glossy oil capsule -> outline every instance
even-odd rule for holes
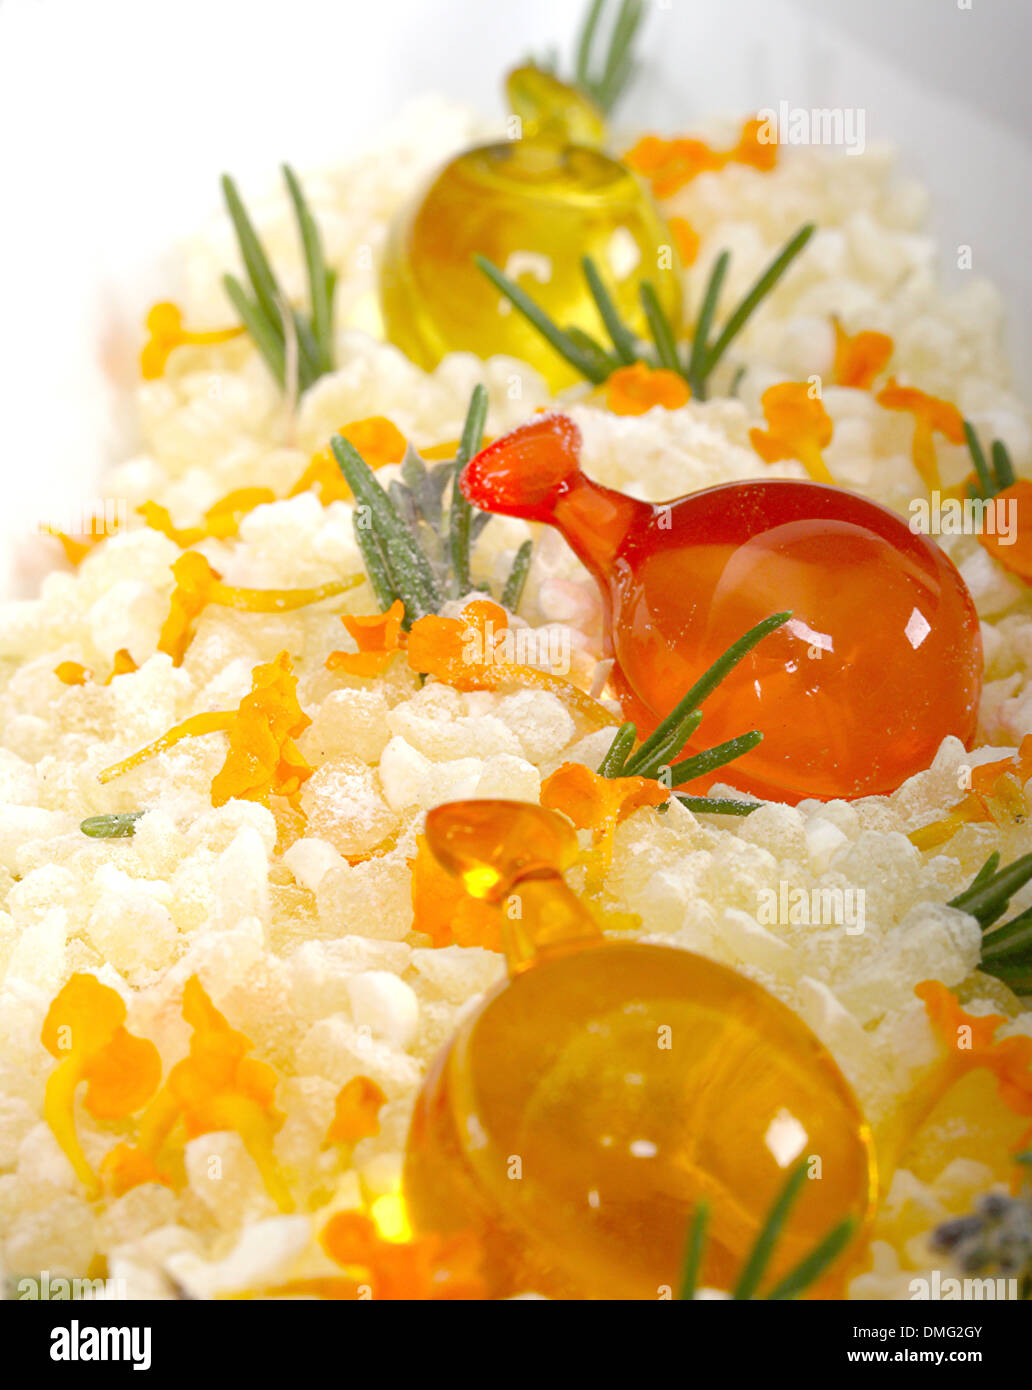
[[[512,977],[468,1016],[433,1068],[419,1097],[408,1142],[403,1186],[410,1219],[417,1230],[474,1230],[481,1240],[492,1297],[530,1291],[566,1298],[656,1298],[677,1284],[688,1220],[700,1199],[711,1208],[704,1281],[730,1288],[790,1167],[806,1156],[813,1173],[788,1221],[769,1275],[782,1275],[847,1215],[856,1220],[858,1249],[873,1205],[874,1167],[869,1132],[854,1097],[830,1055],[794,1014],[746,977],[681,949],[603,940],[590,913],[560,877],[577,846],[567,823],[554,813],[521,803],[471,802],[440,806],[427,817],[427,841],[442,863],[506,916]],[[823,1289],[838,1288],[847,1255]]]
[[[614,684],[626,718],[635,721],[642,736],[652,730],[707,668],[748,629],[776,612],[791,610],[793,617],[735,668],[706,704],[701,728],[689,748],[711,746],[755,728],[764,734],[762,743],[719,774],[721,779],[754,795],[790,801],[885,794],[930,765],[943,738],[953,734],[969,745],[975,733],[983,669],[979,623],[970,593],[942,549],[883,506],[835,486],[775,479],[726,484],[653,506],[590,481],[579,468],[580,433],[567,417],[552,414],[497,441],[468,464],[461,484],[466,497],[485,510],[545,522],[559,530],[596,579],[603,597]]]
[[[470,351],[482,357],[505,353],[538,367],[554,390],[575,380],[576,374],[473,263],[474,254],[483,254],[519,283],[558,323],[604,337],[604,329],[585,282],[581,261],[586,254],[594,258],[626,323],[644,335],[647,328],[638,298],[641,281],[650,279],[669,318],[676,323],[680,310],[680,274],[671,236],[635,174],[597,149],[542,136],[477,147],[450,161],[423,195],[392,227],[380,270],[381,305],[387,337],[419,365],[430,370],[450,351]]]

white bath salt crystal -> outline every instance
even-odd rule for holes
[[[326,873],[315,891],[320,921],[336,935],[346,933],[392,941],[402,941],[412,928],[411,873],[402,859],[387,855],[352,865],[345,864]]]
[[[55,907],[44,914],[41,919],[25,927],[9,955],[7,970],[8,977],[32,985],[46,993],[54,994],[64,981],[66,950],[68,931],[68,915],[64,908]]]
[[[298,840],[284,852],[282,859],[293,874],[297,882],[310,891],[314,892],[325,873],[341,864],[341,855],[333,845],[317,837],[306,835]]]
[[[994,1172],[988,1165],[975,1160],[958,1157],[950,1161],[935,1178],[932,1185],[936,1198],[953,1211],[960,1211],[970,1207],[978,1196],[990,1190],[994,1184]]]
[[[541,777],[536,767],[519,757],[502,754],[487,759],[473,793],[477,798],[525,801],[537,804],[540,798]]]
[[[350,1006],[349,984],[359,964],[337,959],[329,948],[332,943],[309,941],[304,943],[292,953],[287,963],[290,995],[293,1008],[299,1017],[309,1020],[344,1011]]]
[[[341,855],[358,855],[373,849],[388,837],[396,823],[396,815],[381,794],[375,772],[359,759],[347,754],[340,754],[326,760],[302,787],[301,806],[307,817],[310,831],[336,848]]]
[[[257,833],[267,855],[271,855],[277,842],[278,830],[275,818],[271,810],[260,803],[244,799],[233,799],[217,809],[210,806],[210,799],[206,798],[207,803],[187,829],[187,843],[191,850],[203,848],[217,853],[229,848],[240,830],[247,828]]]
[[[19,872],[18,853],[22,846],[32,841],[53,839],[69,827],[70,818],[64,813],[46,810],[32,806],[10,805],[0,805],[0,864],[14,873]]]
[[[476,797],[486,764],[481,758],[467,757],[432,764],[424,776],[418,792],[418,805],[424,810],[429,810],[438,805]]]
[[[123,579],[116,583],[90,607],[87,618],[89,637],[94,647],[108,661],[112,661],[118,649],[144,652],[152,649],[168,611],[167,600],[150,586],[135,579]]]
[[[1022,593],[1019,583],[979,545],[957,566],[974,602],[981,618],[991,618],[1012,606]]]
[[[229,846],[219,855],[214,867],[215,907],[214,925],[218,930],[231,927],[244,918],[267,921],[269,912],[268,875],[268,854],[261,836],[253,827],[246,826],[237,832]]]
[[[862,967],[840,985],[838,994],[861,1022],[868,1022],[895,1008],[900,1008],[912,998],[914,986],[926,979],[933,978],[955,988],[977,967],[980,958],[982,939],[981,927],[973,917],[940,903],[925,903],[914,906],[890,933],[875,959]]]
[[[183,1148],[188,1188],[203,1204],[209,1216],[222,1231],[232,1232],[249,1216],[267,1213],[274,1206],[262,1182],[261,1174],[236,1131],[218,1131],[201,1135],[187,1142]]]
[[[337,1014],[317,1021],[309,1030],[298,1047],[296,1061],[299,1075],[314,1075],[326,1078],[339,1088],[358,1074],[369,1077],[390,1097],[407,1095],[420,1080],[420,1068],[417,1062],[403,1052],[374,1037],[370,1025],[358,1025],[345,1015]]]
[[[346,985],[353,1018],[358,1027],[370,1027],[374,1036],[401,1050],[408,1049],[418,1029],[419,1003],[413,988],[393,974],[385,971],[367,971],[353,974]]]
[[[149,1183],[131,1189],[120,1197],[113,1199],[98,1216],[97,1233],[99,1247],[106,1250],[138,1239],[149,1232],[174,1220],[178,1206],[176,1194],[161,1184]]]
[[[795,963],[795,953],[789,944],[762,926],[746,912],[733,908],[726,908],[721,920],[721,934],[727,946],[743,964],[749,964],[784,977],[792,973]]]
[[[495,715],[517,736],[523,757],[536,764],[558,756],[575,736],[576,726],[567,708],[557,696],[548,691],[526,690],[504,696],[497,704]]]
[[[133,840],[133,849],[140,867],[149,876],[168,876],[181,858],[185,850],[186,838],[177,828],[174,820],[162,810],[150,809],[135,822]]]
[[[0,1170],[10,1169],[15,1165],[20,1147],[30,1130],[37,1124],[37,1117],[33,1108],[24,1100],[12,1095],[0,1095]]]
[[[33,805],[38,799],[39,791],[35,769],[16,754],[6,749],[0,749],[0,803],[28,805]]]
[[[122,973],[133,974],[141,970],[152,970],[171,963],[178,938],[177,930],[166,902],[170,897],[167,883],[158,883],[152,886],[144,881],[134,881],[110,866],[104,866],[99,875],[100,898],[88,917],[87,932],[90,940],[103,957]]]
[[[404,737],[396,736],[391,738],[384,750],[379,763],[379,775],[385,798],[392,810],[399,811],[416,804],[423,784],[432,767],[431,761],[416,749]]]
[[[321,762],[335,754],[350,753],[368,763],[375,763],[384,751],[390,736],[386,722],[389,706],[382,692],[376,689],[338,689],[330,692],[314,714],[312,726],[304,733],[301,747],[312,762]]]
[[[52,1198],[41,1208],[18,1211],[7,1226],[3,1255],[6,1267],[13,1273],[34,1275],[46,1269],[52,1277],[83,1277],[96,1249],[94,1210],[80,1196],[60,1195]]]
[[[165,978],[164,984],[180,992],[190,975],[197,974],[208,993],[215,998],[223,997],[238,989],[247,990],[252,987],[266,965],[263,923],[256,917],[244,917],[230,927],[202,932],[194,937],[187,951]]]
[[[267,1287],[285,1281],[292,1265],[301,1255],[311,1240],[311,1222],[306,1215],[286,1215],[251,1222],[244,1227],[229,1252],[218,1260],[206,1261],[187,1252],[172,1255],[166,1262],[166,1269],[192,1298],[209,1299],[221,1294]]]
[[[815,874],[822,874],[827,871],[833,853],[847,841],[847,835],[831,821],[820,816],[810,817],[805,826],[805,835],[810,865]]]

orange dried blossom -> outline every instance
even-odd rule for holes
[[[834,316],[835,350],[833,370],[833,380],[836,385],[864,390],[869,389],[876,378],[886,366],[892,354],[894,346],[892,338],[888,334],[867,330],[861,331],[854,335],[847,334],[838,318]]]
[[[783,382],[768,388],[761,397],[761,405],[769,427],[766,431],[756,428],[750,429],[750,440],[755,450],[766,462],[771,463],[790,458],[797,459],[816,482],[829,483],[835,482],[823,460],[822,450],[831,442],[833,426],[820,398],[812,396],[809,384],[805,382]]]
[[[58,1063],[46,1082],[44,1115],[56,1138],[91,1197],[100,1196],[100,1184],[79,1143],[74,1120],[74,1096],[80,1084],[86,1082],[85,1108],[97,1120],[123,1120],[145,1105],[157,1089],[161,1076],[161,1061],[155,1045],[128,1032],[125,1027],[126,1005],[119,994],[90,975],[76,972],[61,989],[50,1006],[41,1031],[41,1041]]]
[[[963,417],[958,409],[950,402],[930,395],[916,388],[900,386],[892,377],[876,397],[877,403],[890,410],[913,413],[915,425],[912,446],[912,459],[919,475],[930,490],[939,489],[941,484],[933,436],[939,432],[952,444],[962,444],[965,440]]]
[[[92,672],[78,662],[66,661],[55,666],[55,675],[66,685],[83,685],[92,679]],[[116,676],[133,672],[139,668],[126,647],[117,650],[114,656],[112,670],[106,679],[102,682],[105,686],[110,685]]]
[[[162,302],[154,305],[148,313],[145,323],[149,336],[141,352],[140,360],[141,374],[145,380],[155,380],[163,375],[171,352],[177,347],[185,344],[212,345],[230,341],[246,332],[242,324],[223,330],[193,331],[184,329],[181,310],[172,302]]]
[[[768,123],[753,118],[744,122],[738,141],[728,151],[717,151],[701,139],[680,137],[667,140],[654,135],[643,136],[624,156],[624,163],[649,181],[656,196],[661,199],[669,197],[701,173],[718,171],[731,162],[743,163],[761,171],[769,171],[775,167],[777,160],[777,143]]]
[[[343,1086],[336,1097],[334,1117],[326,1133],[324,1147],[335,1145],[351,1148],[363,1139],[377,1135],[379,1131],[379,1111],[386,1102],[386,1096],[380,1087],[368,1077],[362,1075],[353,1078]]]
[[[295,739],[312,723],[298,703],[296,692],[297,682],[288,653],[284,650],[271,663],[256,665],[252,674],[252,688],[235,711],[215,711],[195,715],[168,730],[160,739],[99,773],[99,781],[107,782],[187,738],[218,732],[229,733],[229,749],[223,766],[212,781],[212,806],[221,806],[233,798],[256,800],[266,805],[271,794],[294,798],[313,770],[297,749]]]
[[[981,1068],[989,1069],[995,1076],[1000,1097],[1013,1113],[1024,1118],[1032,1118],[1032,1037],[1018,1035],[995,1040],[996,1031],[1009,1020],[1003,1015],[974,1016],[964,1011],[951,991],[939,981],[930,980],[915,986],[915,993],[923,1002],[933,1028],[947,1048],[947,1056],[934,1075],[934,1088],[940,1096],[957,1080],[969,1071]]]
[[[271,1066],[248,1056],[254,1045],[248,1037],[232,1027],[213,1003],[195,975],[184,986],[182,1013],[192,1030],[188,1056],[173,1065],[164,1084],[141,1118],[137,1146],[131,1151],[126,1145],[112,1174],[126,1191],[135,1181],[153,1181],[159,1155],[180,1121],[188,1140],[211,1132],[236,1131],[257,1167],[270,1196],[282,1212],[291,1212],[295,1207],[275,1158],[273,1143],[285,1117],[273,1105],[278,1076]]]
[[[376,416],[355,421],[340,427],[338,431],[357,451],[370,468],[376,470],[386,465],[401,462],[405,455],[407,444],[405,437],[388,418]],[[288,495],[293,496],[309,490],[315,491],[324,506],[335,500],[350,500],[352,494],[328,444],[315,453],[306,469]]]
[[[993,500],[1000,501],[1009,509],[1013,503],[1013,510],[1016,520],[1016,534],[1011,543],[1007,543],[1007,537],[982,531],[976,537],[984,549],[1008,571],[1017,575],[1028,583],[1032,583],[1032,482],[1022,479],[998,492]]]
[[[72,535],[56,530],[49,530],[59,541],[69,563],[77,568],[85,557],[98,545],[110,535],[119,532],[120,522],[116,514],[104,518],[96,516],[91,520],[89,531]]]
[[[408,662],[413,671],[430,675],[460,690],[496,689],[507,683],[514,682],[549,690],[586,718],[602,728],[613,722],[613,714],[576,686],[553,673],[519,663],[499,659],[500,646],[504,641],[508,620],[504,609],[488,600],[475,600],[465,606],[461,620],[428,615],[414,622],[408,637]]]
[[[667,369],[656,369],[643,362],[636,363],[619,368],[610,375],[606,382],[606,404],[611,413],[627,416],[642,415],[658,404],[669,411],[687,404],[691,394],[688,384],[680,374]]]
[[[403,603],[396,599],[385,613],[366,616],[341,615],[341,621],[359,648],[357,653],[332,652],[326,662],[327,669],[357,676],[378,676],[384,672],[398,649],[401,636],[401,625],[405,612]]]
[[[426,838],[420,835],[417,840],[417,852],[411,863],[411,896],[415,930],[429,935],[435,948],[456,944],[467,947],[479,947],[498,952],[503,951],[502,918],[496,906],[471,896],[458,878],[445,870],[430,851]]]
[[[197,619],[210,603],[241,610],[263,613],[279,613],[293,610],[344,592],[363,582],[360,575],[310,588],[286,589],[255,589],[222,584],[220,575],[198,551],[186,551],[171,565],[176,584],[171,597],[169,614],[158,638],[158,650],[171,656],[175,666],[181,665],[193,636]]]
[[[185,528],[175,528],[167,509],[152,501],[145,502],[136,510],[151,528],[157,530],[184,549],[206,539],[229,539],[238,536],[240,523],[243,517],[260,505],[275,501],[276,495],[271,489],[263,487],[246,487],[232,491],[212,505],[205,513],[202,522],[196,526]]]
[[[581,763],[564,763],[541,784],[541,805],[548,809],[563,812],[578,829],[592,830],[602,868],[606,867],[611,856],[613,837],[618,824],[640,807],[658,806],[670,800],[670,789],[656,780],[636,776],[613,778],[605,778]]]
[[[324,1227],[320,1239],[324,1250],[341,1268],[360,1272],[361,1281],[369,1285],[374,1299],[393,1300],[468,1300],[486,1297],[480,1272],[481,1255],[478,1242],[471,1233],[460,1233],[448,1236],[431,1233],[402,1242],[388,1241],[380,1237],[371,1218],[362,1212],[338,1212]]]
[[[682,217],[670,217],[667,222],[673,235],[682,265],[687,268],[693,265],[697,258],[700,245],[700,238],[698,234],[686,219]]]
[[[971,790],[941,818],[910,833],[909,838],[921,851],[934,848],[948,840],[965,824],[988,823],[1004,826],[1022,822],[1029,815],[1029,808],[1024,792],[1024,785],[1032,776],[1032,733],[1025,736],[1015,756],[979,765],[971,772]]]

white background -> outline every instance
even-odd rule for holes
[[[437,90],[497,113],[502,73],[518,59],[557,43],[568,56],[583,0],[95,0],[0,0],[0,441],[3,487],[0,505],[0,592],[23,589],[35,580],[24,560],[35,519],[90,493],[103,463],[131,441],[123,375],[138,346],[141,317],[150,301],[169,292],[175,243],[217,206],[219,172],[229,169],[242,179],[268,177],[284,158],[302,168],[339,159],[366,142],[411,92]],[[864,107],[868,142],[890,140],[902,148],[905,166],[932,186],[936,230],[944,248],[972,245],[976,271],[993,277],[1009,298],[1016,373],[1032,396],[1032,264],[1032,102],[1029,75],[1032,4],[1020,0],[875,0],[653,0],[640,44],[644,65],[621,117],[673,132],[710,113],[739,116],[766,105]]]

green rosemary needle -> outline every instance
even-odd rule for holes
[[[715,771],[756,747],[763,740],[760,731],[754,730],[709,748],[671,765],[670,761],[683,747],[702,721],[703,713],[699,707],[733,668],[765,637],[782,625],[791,617],[790,611],[776,614],[754,626],[720,656],[636,750],[637,728],[630,720],[621,725],[598,767],[598,775],[610,778],[638,776],[657,780],[673,788]],[[756,809],[762,802],[727,798],[714,798],[674,793],[674,798],[691,811],[746,816]]]
[[[459,480],[466,465],[481,446],[488,409],[488,396],[484,384],[478,384],[472,393],[453,470],[449,531],[449,545],[452,569],[452,595],[459,598],[470,589],[470,547],[472,507],[459,488]]]
[[[792,1169],[782,1189],[776,1198],[746,1260],[731,1296],[735,1300],[750,1300],[756,1297],[789,1215],[806,1179],[808,1162],[804,1158]],[[847,1246],[854,1230],[853,1220],[847,1219],[837,1225],[763,1297],[767,1300],[793,1300],[811,1287],[826,1271]],[[705,1201],[696,1205],[688,1228],[679,1295],[679,1299],[694,1299],[704,1259],[709,1209]]]
[[[325,266],[320,235],[296,175],[288,165],[282,168],[298,226],[308,278],[310,316],[288,306],[271,264],[231,176],[223,175],[222,188],[252,295],[231,275],[222,277],[226,292],[279,385],[285,388],[289,314],[289,335],[297,344],[297,387],[303,392],[324,373],[333,370],[332,305],[336,276]]]
[[[1007,448],[1003,440],[994,440],[990,447],[991,466],[970,420],[964,419],[964,430],[966,441],[975,469],[976,481],[969,485],[969,496],[989,500],[1016,482],[1016,474]]]
[[[592,0],[582,24],[576,48],[575,84],[599,105],[604,112],[610,111],[622,93],[634,67],[633,44],[643,16],[643,0],[623,0],[610,29],[608,43],[599,61],[595,54],[595,41],[606,0]]]
[[[983,939],[980,969],[1002,981],[1018,994],[1032,993],[1032,906],[1006,922],[997,925],[1009,906],[1011,897],[1032,880],[1032,854],[1026,854],[1000,870],[998,853],[993,853],[981,868],[968,888],[950,900],[948,905],[959,909],[976,918],[983,930]]]
[[[439,612],[447,596],[460,597],[478,586],[471,581],[470,558],[473,546],[491,516],[472,507],[457,485],[464,466],[481,446],[488,404],[486,388],[479,384],[472,393],[456,458],[428,467],[411,446],[401,464],[400,475],[386,490],[355,448],[338,434],[330,440],[332,452],[356,499],[352,526],[372,588],[383,612],[399,599],[405,608],[403,623],[406,632],[421,616]],[[522,594],[532,556],[532,543],[528,540],[517,551],[500,599],[513,612]],[[444,495],[450,487],[450,499],[445,510]]]
[[[706,400],[709,377],[758,306],[773,289],[814,234],[813,223],[801,228],[765,269],[728,318],[713,343],[709,341],[719,296],[731,260],[728,251],[718,257],[708,280],[687,363],[683,363],[678,349],[676,328],[664,311],[653,286],[648,280],[640,285],[639,296],[653,347],[640,343],[620,317],[595,264],[587,256],[581,261],[586,284],[615,350],[611,354],[582,329],[559,326],[550,315],[488,258],[478,254],[473,259],[477,266],[566,362],[593,385],[601,385],[618,367],[640,361],[675,372],[684,377],[696,399]],[[736,390],[740,372],[734,382]]]

